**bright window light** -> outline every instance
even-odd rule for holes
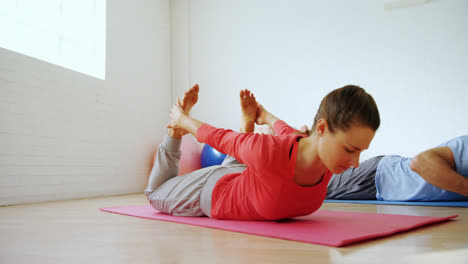
[[[0,47],[55,64],[76,71],[90,75],[105,80],[106,38],[106,0],[0,0]]]

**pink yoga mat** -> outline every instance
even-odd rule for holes
[[[188,217],[172,216],[158,212],[149,205],[140,206],[102,208],[99,210],[120,214],[158,220],[168,221],[237,232],[296,241],[337,247],[342,246],[386,236],[431,224],[442,222],[457,217],[458,215],[443,217],[414,216],[336,211],[320,210],[308,216],[300,217],[279,221],[249,221],[219,220],[206,217]]]

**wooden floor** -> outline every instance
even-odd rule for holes
[[[468,208],[452,208],[409,206],[340,204],[324,204],[323,209],[332,210],[431,216],[447,216],[455,214],[460,215],[457,220],[389,237],[342,248],[337,248],[282,240],[174,223],[139,218],[102,212],[97,209],[103,207],[141,205],[147,204],[143,194],[129,195],[15,206],[0,207],[0,263],[81,263],[85,264],[98,263],[226,263],[413,263],[448,263],[453,264],[468,263]]]

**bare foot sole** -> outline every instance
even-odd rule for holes
[[[189,114],[193,106],[197,103],[198,99],[199,86],[200,85],[196,84],[195,85],[184,93],[184,96],[181,101],[182,105],[183,108],[186,113]]]
[[[240,98],[242,114],[241,119],[241,124],[240,131],[243,132],[254,132],[255,127],[255,123],[257,111],[257,103],[253,93],[246,89],[240,91]]]

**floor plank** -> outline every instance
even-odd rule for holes
[[[430,207],[390,205],[344,204],[329,203],[323,205],[322,209],[331,210],[430,216],[446,216],[458,214],[457,220],[431,226],[385,238],[340,248],[323,246],[250,235],[226,231],[132,217],[102,212],[97,209],[103,207],[143,205],[147,203],[144,195],[140,194],[127,195],[35,204],[0,207],[0,263],[179,263],[332,263],[446,263],[449,259],[451,264],[468,263],[468,208]]]

